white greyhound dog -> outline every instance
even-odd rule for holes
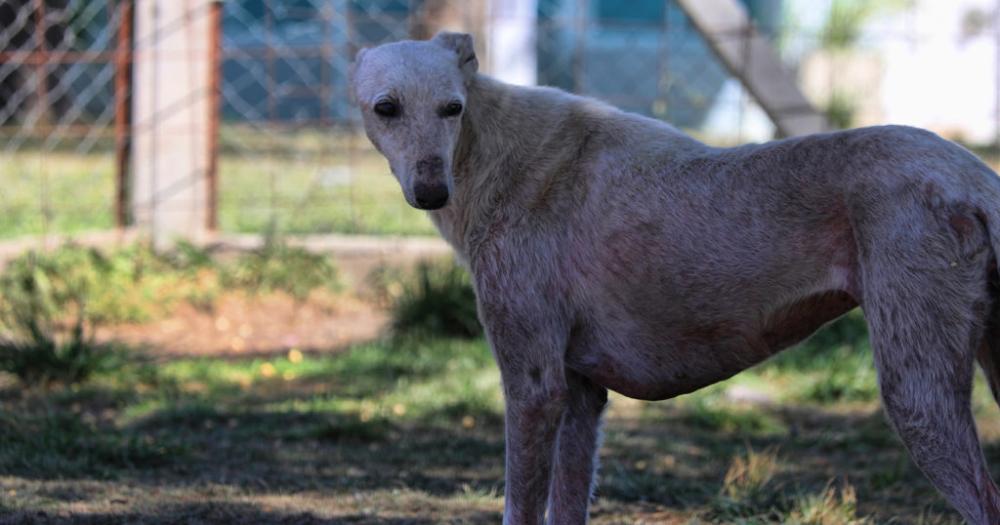
[[[602,414],[609,389],[642,400],[668,399],[725,379],[804,339],[821,326],[860,305],[869,324],[885,411],[916,464],[965,519],[976,525],[1000,524],[1000,494],[985,465],[970,409],[973,363],[978,358],[996,395],[1000,386],[1000,324],[996,256],[1000,247],[1000,178],[970,152],[929,132],[906,127],[866,128],[725,149],[707,146],[660,122],[554,89],[510,86],[480,75],[470,35],[443,32],[430,41],[402,41],[359,52],[351,84],[369,139],[388,160],[408,203],[425,211],[472,271],[482,321],[501,372],[506,408],[505,523],[529,524],[550,523],[586,523]]]

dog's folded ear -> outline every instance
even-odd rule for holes
[[[447,49],[454,51],[458,56],[458,64],[461,71],[468,76],[475,74],[478,70],[478,60],[475,54],[473,38],[470,34],[441,31],[431,41]]]
[[[363,47],[357,51],[353,62],[348,67],[348,101],[356,105],[358,103],[355,85],[356,78],[356,73],[358,66],[361,62],[364,55],[367,52],[368,48]]]

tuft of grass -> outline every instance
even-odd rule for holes
[[[857,515],[857,496],[854,487],[846,483],[838,491],[835,487],[829,486],[821,493],[817,495],[808,495],[797,498],[794,509],[790,513],[787,522],[804,525],[871,525],[872,520]]]
[[[397,335],[418,334],[472,338],[482,335],[482,329],[478,318],[475,293],[467,272],[453,261],[421,262],[412,276],[401,285],[401,290],[392,307],[392,328]]]
[[[47,385],[57,382],[68,384],[83,381],[97,371],[114,367],[114,354],[108,346],[97,344],[93,339],[93,329],[99,318],[89,312],[88,307],[107,269],[96,252],[65,248],[45,259],[32,252],[14,261],[0,279],[0,369],[13,374],[27,385]]]
[[[216,262],[207,250],[182,241],[170,252],[156,253],[148,245],[138,244],[108,252],[69,243],[49,252],[30,251],[11,261],[0,275],[0,370],[10,372],[27,384],[73,383],[85,380],[96,371],[114,366],[117,352],[113,345],[99,345],[93,340],[97,328],[107,324],[144,322],[167,314],[178,302],[186,302],[203,311],[212,311],[219,296],[227,286],[263,293],[283,292],[303,301],[316,288],[335,289],[338,285],[337,269],[327,257],[292,247],[271,235],[263,249],[242,256],[231,265]]]
[[[142,322],[160,315],[193,288],[202,285],[189,278],[196,266],[188,260],[192,255],[176,257],[174,253],[159,255],[146,245],[138,244],[106,253],[70,243],[50,252],[30,251],[12,261],[0,276],[0,298],[6,311],[18,315],[41,316],[53,321],[60,322],[74,315],[81,316],[87,324]]]
[[[49,335],[36,330],[26,339],[6,338],[0,340],[0,369],[14,375],[24,384],[31,385],[73,384],[85,381],[97,372],[108,372],[121,367],[120,350],[111,345],[99,344],[84,337],[81,325],[77,324],[67,340],[58,341]]]
[[[762,494],[776,473],[778,462],[776,450],[770,449],[761,452],[757,452],[748,447],[745,455],[736,456],[733,460],[725,475],[721,492],[726,497],[732,500],[748,500],[757,498]]]
[[[758,453],[748,446],[745,453],[734,457],[724,477],[722,488],[710,507],[710,519],[719,522],[731,522],[744,520],[748,518],[766,518],[762,521],[772,521],[773,516],[784,512],[788,505],[782,491],[771,484],[778,469],[779,460],[775,449],[770,448]]]
[[[243,288],[256,293],[265,293],[279,291],[287,293],[299,301],[305,300],[313,290],[320,288],[339,289],[338,271],[328,257],[310,252],[303,248],[290,246],[272,232],[266,236],[264,247],[243,255],[224,274],[223,282],[230,286]]]

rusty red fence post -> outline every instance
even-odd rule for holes
[[[115,206],[115,221],[118,228],[127,227],[129,220],[128,206],[129,194],[128,174],[131,149],[131,84],[133,0],[121,0],[119,4],[119,22],[115,60],[115,143],[116,153]]]
[[[221,29],[223,3],[219,1],[213,1],[210,8],[210,37],[208,55],[209,79],[208,108],[209,113],[207,121],[208,128],[206,181],[207,193],[206,228],[211,232],[218,229],[218,150],[221,90]]]
[[[34,0],[33,5],[35,18],[34,37],[35,43],[33,55],[36,57],[34,71],[36,82],[35,104],[37,105],[36,109],[39,113],[38,122],[46,127],[49,123],[48,85],[49,57],[46,36],[47,29],[46,8],[44,0]]]

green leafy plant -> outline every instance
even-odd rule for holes
[[[14,260],[0,279],[0,367],[28,384],[74,383],[85,380],[94,372],[114,366],[115,354],[109,346],[96,343],[93,338],[95,318],[89,311],[89,299],[110,268],[96,251],[67,246],[48,256],[41,256],[33,252]]]
[[[253,292],[267,292],[282,291],[301,301],[306,299],[312,291],[318,288],[326,288],[334,290],[339,288],[339,275],[336,267],[327,256],[313,253],[303,248],[290,246],[276,235],[271,234],[266,237],[263,247],[240,256],[233,266],[225,271],[223,280],[225,285],[245,288]]]
[[[864,24],[874,12],[874,3],[861,0],[835,0],[831,3],[830,11],[821,31],[820,36],[822,47],[826,49],[845,49],[853,46],[860,37]]]
[[[820,32],[820,42],[823,49],[839,50],[848,49],[854,47],[860,39],[864,26],[871,18],[880,13],[895,11],[907,6],[909,0],[833,0],[826,20]]]
[[[168,263],[171,267],[177,270],[187,272],[196,272],[200,270],[206,270],[217,269],[217,264],[209,250],[182,239],[177,242],[170,251],[162,255],[162,259]]]
[[[860,310],[854,310],[821,329],[798,346],[784,351],[766,363],[765,367],[772,367],[784,371],[804,372],[824,370],[846,365],[843,361],[848,358],[852,359],[852,364],[856,364],[860,358],[870,360],[871,349],[868,338],[867,324]]]
[[[839,90],[834,90],[827,101],[824,108],[824,112],[830,125],[838,129],[847,129],[853,127],[858,108],[857,101],[850,95]]]
[[[401,291],[392,307],[392,324],[395,334],[425,333],[437,336],[478,337],[483,333],[478,319],[475,295],[468,273],[453,261],[421,262],[413,273],[402,285]]]

